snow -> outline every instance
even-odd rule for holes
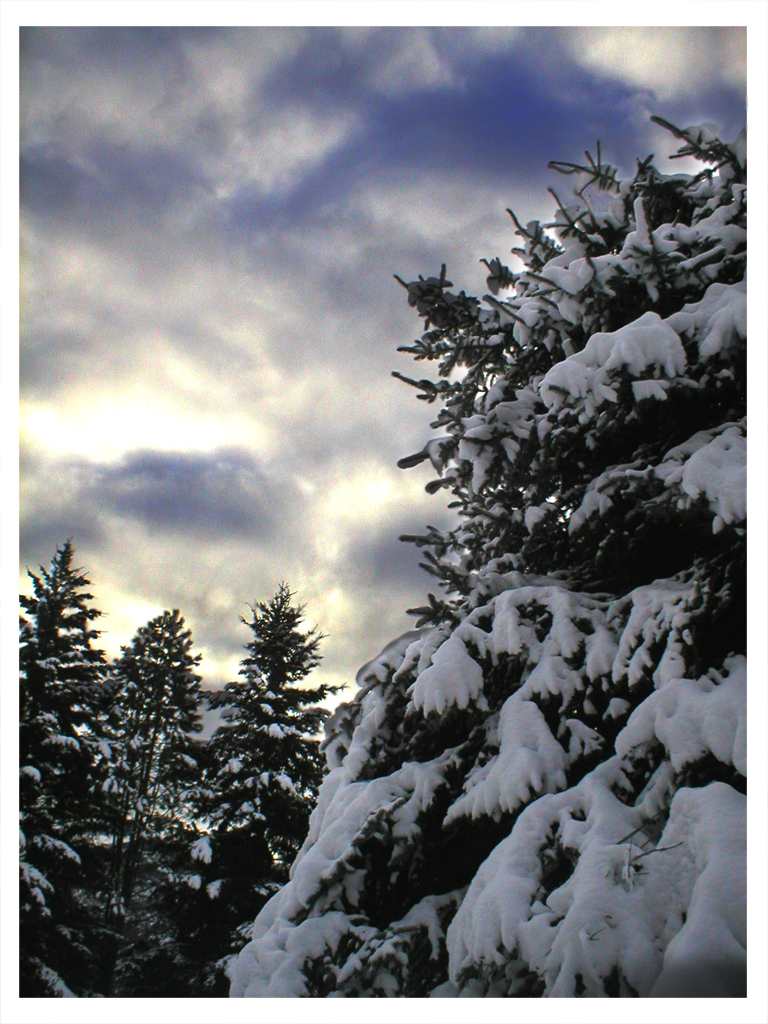
[[[80,744],[75,738],[59,734],[55,734],[47,737],[43,740],[43,746],[49,746],[47,745],[67,747],[76,750],[80,750]]]
[[[81,861],[79,854],[75,851],[65,842],[54,837],[45,834],[41,834],[34,837],[31,841],[31,845],[48,853],[53,853],[79,865]]]
[[[75,998],[75,994],[70,990],[57,973],[50,968],[44,965],[40,965],[40,973],[42,978],[49,987],[53,995],[59,998]]]
[[[636,402],[652,399],[663,401],[667,400],[667,392],[669,385],[667,381],[649,380],[640,380],[632,383],[632,391]]]
[[[740,996],[746,991],[746,908],[744,898],[746,887],[746,797],[720,782],[697,790],[681,789],[674,797],[662,843],[671,847],[679,843],[686,849],[689,866],[684,878],[678,878],[675,888],[683,890],[687,915],[683,925],[666,946],[661,972],[650,992],[651,996]]]
[[[413,906],[399,923],[399,929],[405,930],[422,928],[426,929],[432,950],[431,958],[436,959],[440,952],[440,937],[442,933],[437,912],[438,908],[447,901],[445,896],[428,896]],[[455,894],[447,894],[451,897]]]
[[[212,857],[212,853],[209,836],[203,835],[192,845],[191,856],[193,860],[199,860],[207,864],[211,862]]]
[[[585,968],[583,944],[578,940],[570,954],[564,933],[592,933],[605,924],[605,911],[613,913],[615,899],[609,903],[599,890],[614,886],[614,874],[621,857],[607,841],[619,838],[611,829],[630,831],[637,824],[631,812],[612,797],[607,786],[590,777],[575,790],[542,798],[522,812],[508,838],[500,842],[477,873],[447,933],[451,980],[458,985],[471,966],[501,964],[518,947],[528,963],[552,976],[552,995],[572,995],[574,973]],[[578,868],[563,885],[542,902],[539,896],[542,873],[541,853],[553,831],[565,848],[578,853]],[[573,821],[573,810],[586,812],[587,822]],[[554,952],[551,965],[546,962]],[[562,962],[570,955],[571,963]]]
[[[376,657],[362,666],[356,674],[356,685],[362,689],[373,681],[383,682],[389,671],[394,667],[398,667],[405,651],[422,635],[420,630],[412,630],[402,634],[386,645]]]
[[[577,608],[587,615],[594,611],[595,603],[562,590],[556,586],[536,586],[526,585],[526,580],[518,574],[511,574],[509,581],[510,587],[492,599],[489,606],[493,613],[493,624],[490,640],[490,648],[496,658],[503,654],[519,654],[524,650],[530,653],[531,660],[537,660],[541,645],[532,623],[526,620],[525,612],[534,604],[541,605],[552,617],[552,625],[547,636],[548,647],[547,653],[569,657],[576,653],[583,638],[573,622]],[[476,611],[473,615],[483,614]]]
[[[698,432],[687,441],[668,452],[663,461],[655,470],[655,474],[669,487],[679,487],[682,508],[701,497],[705,498],[714,515],[712,532],[719,532],[723,525],[743,521],[746,517],[746,423],[736,424],[727,423],[714,430]]]
[[[643,853],[639,839],[622,842],[622,829],[634,834],[643,825],[637,811],[622,805],[610,792],[609,781],[616,764],[609,762],[573,790],[537,801],[520,816],[509,838],[500,843],[479,871],[448,931],[451,981],[458,985],[466,972],[505,962],[517,947],[523,959],[546,978],[551,996],[574,996],[577,974],[592,988],[620,962],[627,981],[639,993],[649,992],[657,976],[662,987],[665,971],[696,957],[744,962],[745,798],[720,782],[699,790],[682,789],[674,796],[667,825],[656,847]],[[564,849],[576,859],[572,875],[542,901],[542,851],[553,831]],[[573,819],[575,809],[586,815],[583,821]]]
[[[588,414],[605,401],[616,402],[616,390],[610,384],[613,371],[626,371],[634,378],[643,378],[651,369],[670,378],[682,374],[686,367],[686,355],[680,338],[667,319],[663,321],[657,313],[648,311],[631,323],[612,333],[597,333],[592,335],[583,350],[556,364],[546,375],[540,385],[541,397],[550,408],[560,408],[567,394],[577,399],[589,399],[585,404]]]
[[[287,792],[296,793],[296,788],[292,779],[284,772],[273,773],[273,777],[280,787]]]
[[[603,624],[597,623],[595,630],[586,640],[586,653],[585,668],[587,677],[593,681],[609,674],[617,652],[617,644],[609,631]]]
[[[440,715],[449,705],[456,705],[460,708],[466,708],[471,700],[475,700],[480,692],[483,682],[483,675],[480,666],[470,657],[462,640],[454,634],[435,653],[432,658],[432,665],[420,674],[410,691],[414,705],[425,714],[435,710]]]
[[[529,800],[533,794],[565,787],[565,770],[567,760],[563,748],[553,737],[539,708],[532,701],[522,699],[520,691],[507,699],[501,710],[498,731],[500,743],[499,753],[486,764],[470,773],[464,785],[465,793],[447,811],[445,825],[466,813],[474,818],[484,815],[493,815],[495,811],[508,812],[514,811]]]
[[[28,890],[39,905],[45,907],[45,892],[50,893],[54,891],[54,887],[45,877],[42,872],[24,860],[21,860],[19,867],[21,876]]]
[[[606,711],[603,717],[616,719],[625,716],[632,706],[628,701],[621,698],[612,698],[609,703]]]
[[[231,997],[258,995],[270,998],[297,997],[307,995],[307,986],[301,968],[307,956],[320,957],[326,948],[334,949],[350,927],[348,916],[340,912],[331,912],[322,916],[308,919],[296,926],[283,919],[276,919],[274,944],[265,943],[255,928],[253,939],[240,955],[232,973]]]
[[[746,659],[742,656],[734,656],[726,661],[726,676],[716,673],[694,680],[682,678],[668,681],[664,687],[649,696],[632,714],[616,745],[617,753],[626,757],[634,749],[657,739],[663,743],[673,768],[679,771],[688,763],[698,760],[704,753],[712,753],[722,764],[731,765],[742,775],[746,777]]]
[[[669,318],[670,325],[679,333],[697,337],[700,356],[704,359],[727,356],[734,342],[738,339],[744,340],[746,336],[746,319],[747,311],[746,280],[732,285],[712,283],[699,302],[685,305],[682,310]]]
[[[346,782],[347,774],[346,769],[339,765],[330,770],[323,780],[318,796],[317,802],[310,817],[309,830],[305,841],[290,869],[290,877],[292,878],[300,862],[307,850],[313,847],[319,837],[327,810],[332,805],[337,789]]]
[[[669,580],[659,580],[648,586],[637,588],[625,599],[615,605],[611,615],[617,620],[628,614],[613,664],[611,674],[614,683],[626,682],[631,689],[645,679],[648,669],[653,669],[652,677],[655,688],[660,688],[670,679],[684,675],[685,668],[682,652],[687,643],[684,634],[688,625],[691,604],[696,600],[696,590],[692,583],[674,578]]]
[[[391,823],[391,833],[396,842],[411,843],[417,817],[433,800],[436,790],[444,783],[442,762],[424,764],[410,762],[387,778],[343,785],[345,768],[341,767],[327,777],[321,788],[317,812],[313,816],[310,835],[292,868],[290,884],[276,894],[261,912],[255,926],[253,945],[254,953],[258,952],[259,964],[279,962],[269,946],[274,936],[268,931],[275,921],[282,937],[278,940],[283,949],[283,939],[290,933],[281,924],[313,904],[325,911],[323,920],[332,919],[344,930],[350,927],[345,913],[342,921],[334,909],[334,903],[339,899],[350,908],[356,907],[360,897],[361,874],[354,865],[354,845],[383,818],[384,808]],[[261,978],[270,995],[301,993],[300,969],[303,959],[288,962],[279,977]],[[315,932],[305,921],[300,940],[296,937],[297,949],[312,935],[315,943],[332,943],[335,932]],[[242,955],[233,983],[232,995],[238,994],[239,979],[249,975]]]
[[[746,660],[739,655],[728,659],[723,672],[687,679],[680,653],[689,640],[688,624],[695,588],[682,578],[655,582],[610,605],[554,586],[533,586],[515,572],[493,580],[507,587],[473,610],[447,639],[441,630],[427,630],[397,647],[402,661],[393,676],[415,673],[411,706],[422,715],[482,697],[482,675],[470,647],[481,657],[526,656],[528,668],[518,689],[508,696],[487,739],[497,752],[468,772],[460,795],[448,808],[443,823],[521,810],[508,838],[499,843],[475,875],[446,934],[450,979],[435,995],[472,994],[482,977],[493,983],[495,965],[510,964],[513,953],[545,981],[549,995],[574,996],[579,985],[596,992],[619,967],[626,994],[681,984],[678,967],[695,953],[703,964],[714,951],[701,937],[707,921],[714,935],[732,937],[725,946],[728,970],[740,971],[743,797],[721,784],[694,791],[674,787],[676,775],[708,753],[743,774],[746,770],[745,727]],[[391,964],[400,950],[353,916],[367,880],[353,854],[363,836],[384,828],[394,841],[413,842],[420,816],[444,785],[452,750],[427,763],[411,762],[383,777],[354,781],[374,731],[364,723],[383,720],[382,685],[378,681],[357,702],[362,711],[348,751],[323,782],[307,839],[291,871],[291,882],[271,899],[257,920],[253,938],[235,967],[232,995],[307,995],[302,963],[336,947],[344,935],[356,934],[357,950],[340,970],[340,983],[379,962]],[[569,694],[578,675],[565,661],[581,652],[588,678],[632,686],[651,669],[657,687],[636,709],[623,697],[613,696],[603,717],[623,723],[612,757],[568,789],[567,766],[600,746],[599,733],[578,718],[568,718],[558,742],[535,701],[544,693]],[[667,759],[653,775],[636,807],[618,799],[627,771],[655,743],[662,743]],[[572,860],[573,872],[547,894],[546,849]],[[400,925],[423,923],[434,943],[440,935],[425,903]],[[397,993],[396,978],[385,972],[375,979],[381,994]],[[553,618],[543,640],[533,628],[543,607]],[[719,879],[730,871],[734,880],[718,903]],[[712,826],[707,832],[705,807],[715,808]],[[398,660],[390,658],[385,683]],[[369,665],[369,679],[382,674]],[[650,826],[662,815],[662,829]]]
[[[544,520],[549,512],[555,510],[555,506],[550,503],[544,503],[544,505],[538,506],[527,506],[524,516],[524,523],[528,532],[532,534],[538,524]]]
[[[739,427],[733,426],[725,429],[704,446],[692,454],[685,464],[682,477],[682,489],[694,499],[702,495],[706,497],[712,509],[723,523],[729,524],[746,518],[746,438]]]

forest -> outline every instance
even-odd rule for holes
[[[664,174],[648,155],[626,179],[597,152],[582,163],[554,161],[569,190],[552,223],[513,221],[519,270],[487,256],[488,292],[481,300],[454,288],[446,270],[402,284],[424,330],[404,351],[437,370],[437,380],[396,374],[435,414],[432,439],[399,466],[432,465],[431,494],[447,492],[458,526],[407,536],[439,589],[413,610],[416,631],[391,641],[366,668],[354,697],[329,714],[320,706],[331,691],[306,679],[319,662],[320,629],[303,630],[303,610],[286,583],[242,620],[250,635],[238,679],[217,692],[203,690],[191,634],[178,610],[143,625],[113,664],[98,650],[98,612],[67,540],[21,599],[20,755],[22,995],[361,996],[738,996],[746,993],[746,133],[726,144],[707,126],[680,128],[655,117],[701,170]],[[222,715],[211,740],[197,740],[204,702]]]
[[[20,745],[21,891],[21,994],[32,996],[227,996],[227,964],[248,938],[258,909],[282,884],[304,837],[324,766],[317,735],[328,712],[318,705],[334,688],[297,686],[320,661],[321,632],[301,629],[303,611],[284,582],[270,601],[256,604],[242,621],[251,633],[238,679],[217,690],[201,688],[191,632],[177,609],[148,621],[111,665],[97,647],[99,611],[91,605],[90,580],[75,564],[72,541],[66,541],[39,575],[30,572],[34,594],[22,597]],[[204,713],[215,713],[221,724],[206,741],[199,738]]]

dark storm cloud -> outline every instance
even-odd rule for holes
[[[113,464],[101,464],[73,458],[52,464],[26,456],[26,476],[37,481],[38,491],[48,494],[44,503],[38,497],[21,502],[21,550],[24,558],[39,558],[68,536],[97,549],[103,546],[110,530],[119,530],[120,519],[130,519],[150,532],[171,536],[186,535],[191,541],[217,544],[233,537],[259,545],[269,541],[284,518],[289,504],[294,514],[301,508],[302,498],[289,479],[275,480],[268,476],[249,452],[232,448],[205,453],[170,452],[143,450],[130,452]]]
[[[113,513],[139,520],[149,528],[172,532],[184,532],[218,538],[231,535],[258,537],[261,541],[272,535],[281,518],[286,495],[286,483],[282,482],[279,490],[270,482],[252,455],[238,449],[222,449],[209,453],[142,451],[130,452],[114,466],[95,467],[89,494],[95,504],[107,506]]]
[[[266,78],[262,95],[279,108],[293,100],[317,109],[333,109],[358,116],[362,110],[365,128],[307,172],[279,197],[265,196],[247,184],[225,203],[225,214],[231,225],[246,229],[248,225],[272,226],[304,221],[322,205],[360,187],[360,182],[385,167],[424,168],[448,167],[454,170],[508,171],[515,162],[511,138],[521,134],[521,106],[507,102],[511,92],[524,87],[506,56],[494,55],[484,58],[483,69],[469,90],[450,80],[426,80],[394,95],[371,84],[374,73],[405,39],[402,29],[346,30],[343,35],[333,28],[315,28],[285,73]],[[425,41],[434,42],[449,68],[455,62],[461,72],[466,64],[476,75],[479,54],[467,45],[472,30],[423,30]],[[552,121],[560,112],[554,98],[545,113]],[[530,124],[540,123],[542,112],[538,107],[530,115]],[[345,38],[359,37],[355,46],[345,45]]]
[[[401,92],[376,91],[371,85],[372,72],[403,39],[402,29],[358,30],[358,44],[349,46],[335,28],[316,29],[287,75],[266,82],[266,95],[276,102],[293,97],[318,106],[330,104],[364,110],[367,130],[302,179],[279,207],[270,207],[271,216],[280,216],[280,209],[299,219],[330,192],[335,195],[354,187],[361,177],[385,166],[476,171],[486,175],[545,176],[548,160],[580,158],[586,137],[615,138],[624,171],[631,171],[642,148],[643,125],[626,125],[639,91],[635,85],[609,78],[577,63],[567,32],[548,29],[523,29],[511,45],[490,51],[479,46],[470,28],[420,30],[457,78],[417,83]],[[662,101],[669,117],[691,118],[703,104],[738,132],[743,111],[743,90],[726,88],[715,78],[703,87]],[[650,89],[644,91],[651,105],[661,105]],[[561,153],[552,153],[552,139],[557,139]]]

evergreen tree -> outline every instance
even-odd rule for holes
[[[237,681],[227,685],[219,702],[224,706],[226,723],[212,739],[212,751],[218,767],[218,805],[212,815],[212,824],[217,833],[252,827],[259,821],[277,870],[286,871],[306,835],[309,815],[308,803],[315,800],[326,761],[319,751],[318,733],[329,713],[318,704],[337,689],[326,685],[311,687],[299,685],[319,663],[318,647],[324,637],[316,627],[305,633],[300,630],[304,609],[291,603],[294,596],[286,583],[281,583],[272,600],[252,606],[250,619],[240,618],[252,633]]]
[[[90,848],[94,828],[98,828],[98,803],[94,791],[99,738],[99,708],[106,696],[104,653],[91,645],[100,634],[91,624],[102,614],[90,605],[89,580],[82,570],[73,567],[74,548],[69,540],[56,550],[49,570],[41,567],[39,576],[29,571],[33,592],[19,597],[26,615],[20,618],[20,991],[23,996],[86,994],[94,959],[93,936],[87,906],[93,861]]]
[[[320,662],[318,648],[324,636],[316,628],[302,631],[303,607],[292,604],[294,595],[284,582],[271,600],[250,607],[251,617],[241,619],[251,632],[238,679],[208,698],[213,706],[222,708],[223,723],[206,746],[207,803],[203,805],[207,825],[174,875],[176,887],[167,891],[187,954],[199,959],[200,994],[227,995],[228,985],[224,971],[230,958],[246,943],[254,916],[266,900],[287,880],[289,867],[305,837],[325,765],[317,734],[329,713],[318,704],[337,689],[324,684],[309,688],[303,681]]]
[[[746,148],[744,135],[726,145],[706,127],[682,130],[657,119],[681,140],[679,155],[700,159],[702,173],[664,175],[648,157],[626,181],[600,158],[552,165],[577,183],[551,224],[515,222],[523,270],[515,273],[497,258],[488,261],[490,293],[483,301],[454,291],[445,274],[404,284],[426,330],[405,352],[438,365],[439,381],[404,378],[426,403],[440,402],[436,436],[402,467],[429,460],[440,474],[427,490],[449,489],[459,526],[412,537],[444,593],[416,611],[420,632],[394,641],[362,674],[360,691],[327,724],[326,752],[330,769],[290,881],[262,910],[234,973],[232,995],[554,995],[743,994],[746,934],[745,849],[745,656]]]
[[[159,936],[148,942],[146,934],[151,921],[156,932],[160,931],[159,921],[146,913],[165,864],[175,856],[188,837],[190,818],[199,803],[199,770],[194,734],[202,729],[199,710],[200,678],[194,671],[202,656],[191,653],[193,643],[191,634],[178,610],[164,612],[139,629],[114,666],[113,673],[118,689],[109,724],[108,773],[102,788],[109,807],[111,847],[108,888],[105,901],[107,923],[113,928],[113,940],[105,958],[104,991],[114,993],[115,986],[135,995],[130,978],[142,975],[130,955],[138,949],[151,955]],[[119,960],[122,979],[113,977],[121,939],[124,946]]]

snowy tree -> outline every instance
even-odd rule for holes
[[[33,594],[19,597],[25,613],[20,619],[20,992],[26,996],[81,994],[94,960],[94,938],[89,922],[86,893],[90,878],[89,846],[98,817],[98,802],[94,791],[99,731],[99,707],[106,697],[104,653],[91,645],[100,634],[91,624],[102,614],[90,605],[89,580],[82,570],[73,567],[74,549],[70,540],[57,549],[49,569],[41,567],[39,576],[29,571]]]
[[[271,600],[250,607],[250,618],[240,618],[251,632],[238,679],[208,699],[222,710],[223,723],[206,746],[207,803],[202,804],[208,826],[192,846],[184,868],[176,877],[187,885],[186,894],[178,895],[176,912],[187,932],[187,947],[207,964],[206,994],[227,994],[228,986],[224,972],[229,959],[246,943],[256,911],[287,880],[289,867],[305,837],[325,765],[317,736],[329,712],[319,704],[337,689],[328,685],[308,686],[304,681],[321,660],[317,650],[324,636],[315,629],[301,630],[304,608],[293,603],[294,595],[283,582]]]
[[[301,631],[304,608],[293,604],[294,595],[284,582],[271,600],[250,607],[251,617],[240,619],[251,632],[237,682],[228,684],[217,702],[224,707],[225,725],[216,732],[211,744],[218,769],[218,802],[211,821],[217,832],[252,826],[259,821],[275,863],[288,868],[306,834],[308,821],[307,800],[315,798],[326,762],[319,751],[318,734],[329,713],[319,703],[336,690],[326,685],[311,687],[299,685],[321,661],[317,651],[324,636],[316,629]]]
[[[165,863],[172,858],[188,834],[189,819],[199,801],[200,769],[196,759],[194,734],[202,729],[199,710],[200,678],[194,671],[202,656],[191,653],[193,638],[178,610],[166,611],[139,629],[130,644],[124,647],[112,671],[118,687],[103,748],[107,772],[101,788],[108,805],[111,846],[105,915],[113,931],[113,940],[105,957],[104,988],[108,993],[114,986],[113,975],[122,939],[121,971],[130,976],[130,945],[151,948],[142,938],[148,920],[143,907],[153,902],[153,891]],[[143,912],[128,913],[136,900]],[[120,983],[130,988],[130,981]]]
[[[680,129],[656,118],[682,142],[678,155],[700,160],[701,173],[662,174],[647,157],[625,181],[600,157],[552,166],[576,184],[550,224],[515,222],[521,271],[489,259],[489,292],[482,301],[453,290],[445,274],[404,284],[426,330],[408,350],[417,361],[437,362],[439,380],[404,378],[426,403],[439,405],[433,438],[403,468],[429,461],[439,473],[428,491],[450,490],[459,525],[413,538],[443,592],[416,611],[418,632],[394,641],[357,677],[361,689],[327,722],[325,748],[330,769],[288,883],[262,910],[233,974],[233,996],[342,995],[588,996],[744,994],[746,953],[745,813],[746,145],[744,134],[726,145],[709,126]]]

